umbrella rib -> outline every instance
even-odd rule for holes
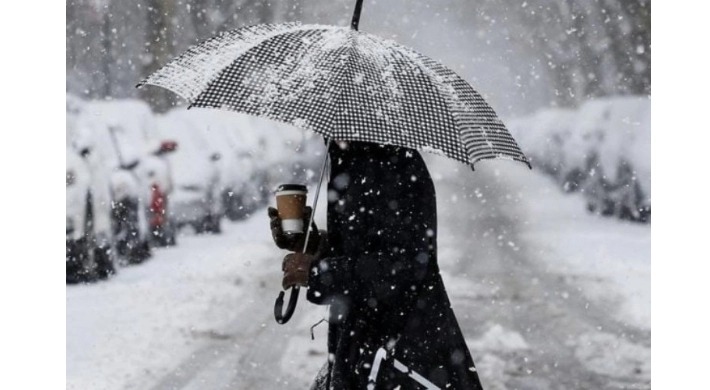
[[[490,157],[481,157],[482,152],[478,151],[470,153],[466,150],[463,150],[465,156],[467,156],[467,162],[475,171],[474,163],[486,158],[494,158],[501,155],[501,151],[504,153],[502,156],[527,164],[530,169],[532,169],[531,165],[518,146],[513,139],[513,142],[517,148],[516,152],[505,150],[497,151],[494,146],[489,146],[490,150],[488,151]],[[413,50],[405,47],[400,46],[403,53],[425,70],[425,74],[430,78],[439,77],[438,72],[429,66],[419,57],[428,58]],[[433,84],[439,89],[442,94],[451,101],[455,100],[451,98],[452,94],[445,90],[434,80],[432,80]],[[464,142],[464,136],[461,131],[456,131],[460,145],[466,145]],[[434,60],[431,60],[445,69],[449,69],[453,76],[464,80],[453,71]],[[456,123],[456,118],[450,110],[449,112]],[[453,88],[453,83],[447,83]],[[471,125],[472,128],[478,128],[475,126]],[[483,136],[487,138],[488,134]],[[446,110],[449,110],[448,105]]]
[[[336,135],[334,130],[335,120],[339,113],[337,110],[339,105],[342,101],[343,91],[344,90],[343,85],[345,82],[345,78],[349,70],[349,65],[352,59],[352,55],[354,51],[354,43],[355,37],[354,35],[356,30],[352,30],[348,36],[349,47],[347,49],[348,53],[343,68],[342,73],[337,74],[334,79],[338,80],[336,91],[337,95],[334,100],[334,108],[330,123],[325,127],[331,128],[333,138]],[[325,128],[324,132],[328,130]]]
[[[402,53],[421,68],[431,83],[441,94],[446,100],[451,101],[450,95],[447,91],[443,90],[439,84],[435,81],[436,72],[425,64],[419,57],[424,57],[424,56],[415,51],[399,45],[400,49],[400,53]],[[460,131],[456,130],[455,132],[458,138],[459,144],[459,149],[463,156],[467,157],[467,163],[469,163],[473,170],[473,163],[468,159],[469,153],[464,149],[462,149],[464,144],[461,135]],[[456,123],[456,117],[450,109],[447,103],[444,107],[454,123]]]

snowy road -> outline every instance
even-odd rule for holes
[[[450,297],[486,389],[579,389],[650,388],[650,227],[629,225],[585,215],[579,199],[562,196],[546,178],[518,167],[493,162],[472,173],[467,168],[436,160],[431,166],[437,189],[440,227],[439,260]],[[278,290],[281,252],[271,247],[264,212],[243,223],[228,225],[223,235],[211,237],[184,237],[177,248],[160,251],[149,263],[125,270],[113,280],[93,286],[67,287],[67,388],[240,389],[306,388],[325,359],[325,323],[315,328],[315,340],[311,342],[309,327],[325,315],[324,309],[301,302],[297,313],[288,325],[280,326],[273,321],[273,300]],[[494,172],[494,166],[506,175]]]
[[[538,242],[528,234],[533,227],[529,219],[534,216],[527,210],[539,203],[545,205],[554,199],[545,198],[542,190],[551,184],[544,178],[516,170],[515,180],[482,169],[471,181],[444,180],[439,183],[440,195],[446,198],[456,194],[472,194],[467,201],[461,198],[451,207],[440,207],[440,220],[446,221],[441,230],[442,268],[455,278],[449,277],[454,308],[487,389],[583,389],[650,388],[650,329],[639,328],[618,320],[613,314],[616,303],[613,295],[594,302],[589,298],[599,294],[594,290],[610,288],[608,280],[553,267],[548,256],[561,256],[555,250],[539,251],[540,247],[555,241],[558,237],[546,237],[550,242]],[[580,241],[576,250],[589,251],[588,245]],[[578,231],[571,234],[586,235],[590,231]],[[545,218],[545,213],[539,213],[536,218]],[[564,239],[576,240],[573,235]],[[612,245],[602,241],[599,245]],[[650,228],[648,245],[650,251]]]

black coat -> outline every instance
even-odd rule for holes
[[[323,255],[312,264],[307,295],[309,302],[330,306],[328,341],[329,360],[316,379],[313,389],[366,389],[377,351],[383,347],[387,358],[381,361],[375,380],[375,389],[390,389],[400,385],[402,390],[426,388],[410,376],[418,374],[442,389],[481,389],[480,383],[473,362],[454,315],[440,275],[437,260],[436,237],[437,232],[435,192],[431,178],[419,153],[411,149],[352,142],[344,149],[334,144],[330,149],[331,168],[328,189],[328,247]],[[416,373],[406,374],[407,369]]]

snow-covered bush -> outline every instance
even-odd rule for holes
[[[651,100],[644,97],[616,97],[589,101],[576,110],[554,108],[542,110],[532,115],[509,122],[509,128],[526,154],[531,158],[533,166],[553,176],[566,192],[580,192],[585,194],[590,212],[636,221],[649,222],[651,213]]]

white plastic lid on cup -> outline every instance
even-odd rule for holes
[[[276,196],[283,195],[306,195],[308,191],[306,185],[296,184],[281,184],[274,192]]]

